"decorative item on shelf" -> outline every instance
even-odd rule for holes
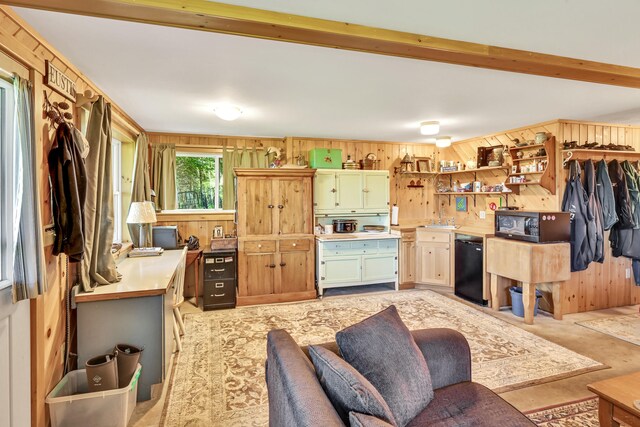
[[[224,235],[223,230],[223,226],[221,225],[217,225],[214,227],[213,234],[213,238],[223,238]]]
[[[410,155],[407,152],[404,157],[402,159],[400,163],[401,163],[401,172],[404,173],[409,172],[413,172],[413,162]]]
[[[524,153],[522,151],[518,151],[516,155],[519,158],[517,159],[522,159],[524,157]]]
[[[364,159],[360,160],[360,169],[367,170],[378,170],[379,168],[380,160],[377,160],[377,156],[373,153],[368,153],[365,157]]]
[[[283,162],[283,153],[279,148],[271,146],[266,149],[265,154],[267,158],[267,163],[269,168],[277,168],[281,166]]]
[[[502,152],[504,149],[502,145],[497,146],[481,147],[477,147],[477,168],[480,168],[490,166],[500,166],[502,163]],[[494,150],[499,149],[498,153],[494,154]],[[496,158],[496,154],[500,154],[498,158]],[[493,162],[491,164],[488,162]]]
[[[545,142],[548,138],[548,136],[546,132],[537,132],[535,135],[535,143],[537,144],[541,144]]]
[[[429,173],[434,172],[434,162],[433,158],[429,157],[427,158],[417,158],[416,161],[416,168],[418,172],[425,173]]]
[[[471,158],[470,157],[468,161],[467,159],[466,165],[467,169],[476,169],[477,165],[477,162]]]
[[[307,164],[305,157],[303,154],[298,154],[300,155],[296,156],[296,165],[299,166],[306,166]]]
[[[346,162],[342,163],[342,168],[345,169],[352,170],[359,169],[359,167],[360,165],[351,159],[351,155],[347,155],[347,159]]]

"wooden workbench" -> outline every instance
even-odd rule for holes
[[[492,309],[498,311],[506,301],[506,296],[512,280],[521,281],[523,290],[524,320],[525,324],[533,324],[535,301],[535,288],[537,284],[549,283],[552,287],[554,307],[553,311],[554,319],[562,320],[562,282],[570,279],[570,243],[553,243],[539,244],[493,237],[487,240],[486,256],[487,262],[487,271],[491,276],[491,303]]]

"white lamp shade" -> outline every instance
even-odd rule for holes
[[[217,106],[214,110],[214,112],[221,120],[232,121],[238,119],[242,114],[242,110],[238,107],[234,105],[226,104]]]
[[[440,130],[440,126],[438,121],[426,121],[421,123],[420,127],[420,131],[422,135],[434,135],[438,134]]]
[[[436,138],[436,146],[441,148],[445,148],[450,146],[451,144],[451,137],[447,136],[444,136]]]
[[[130,207],[126,222],[129,224],[138,224],[155,223],[157,220],[153,203],[148,201],[143,202],[132,202]]]

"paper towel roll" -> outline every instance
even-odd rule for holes
[[[391,225],[398,225],[399,207],[395,205],[393,207],[392,205],[391,216]]]

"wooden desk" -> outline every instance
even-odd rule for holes
[[[635,427],[640,426],[640,411],[634,407],[633,401],[640,399],[640,371],[632,374],[617,377],[597,382],[587,386],[589,390],[595,393],[599,396],[599,408],[598,412],[600,425],[604,427],[614,426],[619,427],[621,422]]]
[[[200,261],[203,255],[203,250],[201,247],[200,249],[190,250],[187,252],[186,261],[186,267],[184,268],[189,268],[190,265],[194,264],[195,280],[195,306],[198,307],[199,283],[199,279]]]
[[[487,239],[486,262],[487,272],[491,274],[491,305],[493,310],[498,311],[502,302],[506,301],[506,293],[511,284],[511,280],[522,281],[523,294],[524,320],[525,324],[533,324],[535,301],[535,288],[537,284],[548,283],[553,286],[554,318],[558,320],[562,319],[562,282],[570,279],[570,243],[553,243],[539,244],[494,237]]]
[[[143,367],[139,381],[138,401],[151,399],[151,386],[162,382],[167,375],[173,344],[173,320],[174,276],[183,250],[172,250],[153,257],[125,258],[117,264],[118,271],[122,274],[122,280],[117,283],[98,287],[91,293],[80,293],[75,296],[77,308],[78,365],[81,369],[87,360],[98,355],[112,352],[116,344],[125,343],[144,348],[140,361]]]

